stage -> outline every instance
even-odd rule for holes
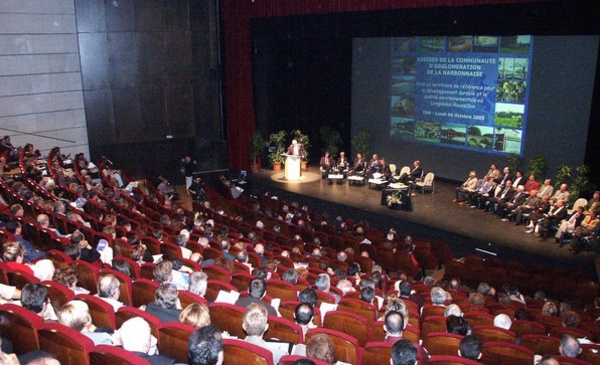
[[[594,262],[595,256],[592,252],[583,252],[575,255],[568,248],[568,244],[560,248],[552,236],[543,242],[532,234],[526,234],[524,225],[518,226],[497,219],[495,215],[453,203],[455,187],[460,184],[435,180],[435,193],[414,191],[413,201],[414,211],[410,212],[391,209],[381,204],[381,191],[366,186],[351,186],[345,179],[342,184],[329,184],[326,179],[314,179],[314,174],[319,172],[317,167],[310,167],[306,178],[296,182],[283,181],[275,171],[262,169],[259,173],[250,175],[249,179],[252,183],[251,193],[260,193],[266,191],[288,201],[296,200],[302,205],[306,204],[311,208],[327,212],[333,217],[340,215],[345,219],[351,217],[355,221],[366,220],[371,226],[386,230],[393,226],[399,234],[408,234],[418,237],[443,240],[449,243],[456,258],[477,252],[485,256],[482,250],[492,253],[503,259],[513,259],[587,271],[596,278],[596,270]]]

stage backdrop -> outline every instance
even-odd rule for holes
[[[533,3],[548,3],[553,1],[533,0],[409,0],[404,1],[390,0],[358,0],[348,1],[344,0],[332,1],[309,0],[301,1],[277,0],[222,0],[221,5],[225,42],[225,90],[228,149],[231,168],[236,169],[246,169],[249,165],[248,153],[249,149],[249,138],[255,126],[252,77],[252,52],[250,30],[250,19],[298,15],[356,12],[361,12],[371,10],[383,10],[417,8],[432,8],[500,4]],[[441,28],[453,23],[449,22],[436,25]]]
[[[352,133],[365,129],[373,134],[375,144],[372,149],[402,167],[419,158],[426,172],[431,171],[439,176],[459,180],[465,179],[472,168],[484,174],[492,161],[505,166],[509,153],[529,158],[541,152],[553,167],[563,164],[574,166],[584,162],[594,83],[599,36],[477,36],[454,37],[358,38],[354,40],[352,90]],[[556,170],[550,170],[548,176],[553,176]]]

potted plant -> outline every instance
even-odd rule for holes
[[[282,154],[285,153],[285,147],[284,145],[287,134],[286,130],[280,130],[279,132],[270,134],[269,139],[269,145],[274,148],[270,149],[269,159],[273,167],[273,170],[277,171],[281,170],[283,164],[285,160]]]
[[[370,156],[370,149],[372,137],[368,132],[363,131],[359,131],[352,139],[351,143],[355,154],[360,152],[364,156]]]
[[[331,156],[335,158],[337,156],[339,148],[339,144],[341,143],[341,138],[339,132],[338,132],[327,126],[322,126],[319,131],[322,143],[325,147],[325,151],[329,151]]]
[[[307,166],[309,151],[310,147],[311,147],[308,135],[307,135],[303,133],[298,129],[292,131],[292,134],[298,143],[302,145],[303,151],[303,155],[301,163],[301,168],[302,172],[307,170]]]
[[[546,175],[548,168],[548,163],[545,157],[540,154],[535,154],[530,160],[528,164],[528,169],[527,176],[531,175],[535,176],[537,180],[544,179]]]
[[[265,141],[260,132],[255,129],[250,139],[250,152],[251,172],[255,173],[260,170],[260,155],[262,150],[265,146]]]

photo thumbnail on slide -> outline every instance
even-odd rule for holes
[[[390,138],[396,140],[409,140],[501,154],[522,154],[524,130],[526,125],[529,81],[533,37],[529,35],[505,36],[469,36],[447,37],[407,37],[391,38],[390,113]]]

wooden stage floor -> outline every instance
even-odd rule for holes
[[[398,233],[434,239],[443,239],[449,243],[456,258],[470,253],[481,252],[476,249],[492,252],[502,259],[515,259],[587,271],[596,278],[595,255],[589,252],[585,252],[574,255],[567,246],[559,247],[552,236],[543,242],[532,234],[525,234],[525,226],[517,226],[497,219],[495,215],[452,203],[457,184],[443,181],[435,181],[435,193],[427,192],[423,195],[418,191],[413,198],[414,212],[392,210],[381,204],[381,192],[367,186],[349,186],[347,182],[331,185],[320,179],[301,183],[285,182],[271,178],[275,173],[271,170],[263,170],[249,176],[251,193],[258,193],[266,191],[289,201],[296,200],[320,211],[326,211],[333,217],[340,215],[345,219],[351,216],[355,221],[366,220],[371,226],[386,230],[393,226]],[[313,167],[308,170],[313,174],[319,170]]]

